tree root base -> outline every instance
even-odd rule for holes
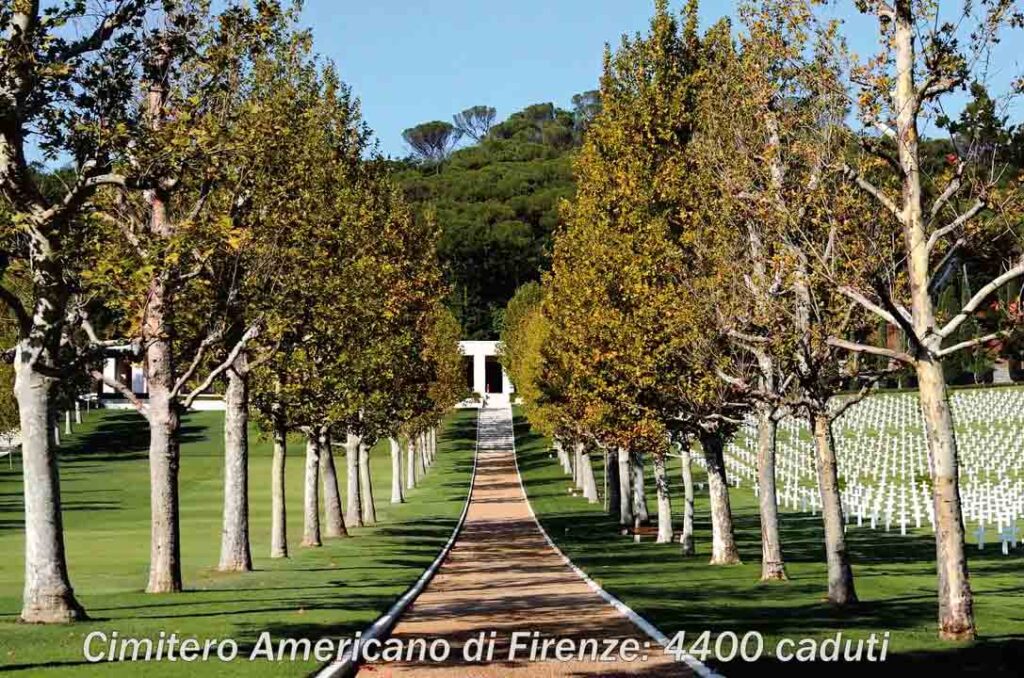
[[[45,604],[35,604],[24,607],[18,619],[19,623],[32,624],[66,624],[88,620],[89,619],[83,607],[76,601],[72,595],[55,597],[52,601]]]
[[[952,629],[944,628],[940,628],[939,637],[943,641],[964,643],[973,641],[977,639],[976,629],[972,626],[965,628],[961,627]]]
[[[760,579],[761,582],[788,581],[788,577],[784,570],[777,570],[773,571],[763,572]]]

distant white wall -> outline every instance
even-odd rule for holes
[[[484,396],[486,392],[486,367],[487,357],[497,357],[499,341],[492,341],[469,340],[460,342],[460,349],[464,355],[472,358],[472,383],[469,388],[474,392]],[[505,370],[502,367],[502,382],[501,391],[487,394],[490,402],[498,399],[506,399],[513,393],[514,388]],[[463,407],[475,406],[474,402],[470,400],[459,405]]]

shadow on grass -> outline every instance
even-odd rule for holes
[[[700,507],[694,524],[700,555],[685,559],[676,548],[622,536],[618,520],[603,513],[600,507],[566,499],[566,488],[572,481],[558,470],[544,438],[532,431],[522,416],[515,418],[517,452],[530,497],[546,530],[575,563],[669,635],[687,629],[689,645],[701,631],[744,633],[751,630],[765,635],[766,649],[774,650],[773,638],[827,637],[843,631],[845,638],[866,639],[871,632],[933,633],[937,610],[934,588],[935,541],[930,534],[901,534],[851,526],[846,535],[857,582],[863,582],[862,603],[846,609],[828,605],[822,598],[825,589],[823,533],[820,515],[784,512],[779,518],[785,561],[791,566],[789,582],[763,585],[756,582],[761,555],[759,516],[753,503],[735,502],[734,515],[737,543],[746,566],[727,568],[707,566],[710,523],[705,507]],[[1024,624],[1019,635],[990,635],[970,645],[955,645],[897,651],[890,648],[884,665],[863,662],[835,664],[787,662],[766,658],[752,665],[737,660],[716,667],[729,676],[759,673],[776,668],[802,675],[878,673],[889,676],[917,668],[941,666],[955,672],[991,675],[1020,675],[1024,642]],[[1014,581],[987,578],[1020,574],[1020,560],[1003,557],[996,549],[970,553],[972,570],[984,573],[984,595],[998,599],[1021,594]],[[673,497],[681,495],[677,479],[672,478]]]

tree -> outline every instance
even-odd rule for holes
[[[488,135],[496,117],[496,110],[492,107],[477,105],[465,110],[453,116],[455,128],[459,135],[471,138],[478,143]]]
[[[574,120],[574,130],[577,138],[581,140],[583,135],[601,109],[600,90],[589,90],[572,96],[572,105]]]
[[[814,26],[811,4],[798,2],[764,2],[741,5],[740,13],[745,28],[736,51],[723,41],[703,93],[694,164],[704,186],[704,223],[718,232],[735,234],[717,249],[704,248],[717,273],[718,326],[740,354],[722,377],[752,397],[757,415],[759,492],[762,534],[762,579],[785,578],[779,534],[774,472],[777,419],[791,412],[805,415],[814,432],[829,576],[829,601],[839,605],[857,601],[845,538],[831,425],[854,400],[847,398],[842,409],[832,405],[854,376],[843,362],[844,352],[823,340],[834,332],[863,333],[866,316],[833,289],[837,275],[853,281],[864,266],[844,253],[860,250],[873,234],[870,210],[865,212],[857,195],[827,168],[845,153],[849,139],[843,122],[847,108],[830,42],[835,25]],[[699,242],[715,242],[705,234]]]
[[[448,122],[440,121],[430,121],[405,130],[402,134],[403,138],[413,152],[420,160],[432,165],[436,165],[446,160],[463,135],[462,130]]]
[[[849,350],[893,359],[915,370],[928,448],[932,460],[940,636],[947,639],[969,639],[975,636],[972,595],[964,547],[964,531],[959,491],[957,446],[942,363],[958,352],[1007,336],[1006,328],[950,343],[956,332],[999,288],[1024,275],[1024,261],[1008,260],[1003,271],[992,275],[952,317],[938,317],[934,296],[946,262],[955,251],[986,237],[986,212],[1016,208],[1011,196],[1020,195],[1019,186],[998,186],[999,167],[979,165],[977,147],[957,148],[955,162],[937,177],[922,173],[921,123],[933,109],[941,110],[943,100],[976,79],[974,71],[986,62],[978,57],[1009,27],[1020,27],[1024,21],[1019,5],[1011,0],[963,5],[954,17],[940,15],[938,4],[906,0],[857,2],[858,9],[876,19],[883,39],[878,54],[855,68],[851,77],[857,90],[857,113],[865,127],[862,144],[865,154],[846,167],[847,178],[878,204],[902,249],[899,255],[882,255],[873,288],[845,288],[841,290],[905,337],[907,352],[834,337],[832,342]]]
[[[615,452],[618,468],[620,518],[625,524],[644,517],[646,510],[642,489],[643,458],[653,458],[659,503],[659,540],[671,539],[670,504],[664,471],[669,435],[700,437],[709,470],[714,538],[713,564],[737,562],[722,452],[738,413],[734,389],[716,376],[727,358],[722,343],[704,331],[713,315],[713,305],[705,302],[714,279],[695,257],[700,254],[692,243],[700,232],[687,207],[696,197],[688,180],[687,148],[692,138],[698,78],[703,58],[694,3],[689,3],[680,22],[669,13],[666,2],[658,2],[648,35],[623,40],[616,53],[607,52],[601,86],[602,109],[592,122],[576,162],[577,195],[564,209],[566,227],[557,234],[551,276],[546,280],[542,312],[550,327],[542,348],[541,401],[557,403],[562,434],[571,449],[580,440]]]
[[[149,398],[144,403],[126,385],[95,370],[93,375],[126,396],[150,424],[151,512],[151,560],[148,592],[176,592],[182,590],[178,487],[180,415],[225,372],[237,372],[247,345],[260,331],[262,318],[240,327],[233,313],[241,277],[234,275],[240,250],[247,246],[245,184],[240,183],[231,159],[240,160],[238,138],[232,135],[242,113],[238,92],[254,58],[267,51],[293,17],[280,3],[231,4],[215,15],[204,1],[187,6],[170,4],[162,15],[162,26],[147,41],[141,78],[147,89],[139,107],[142,112],[130,143],[125,144],[113,160],[129,177],[109,199],[106,215],[112,233],[95,284],[121,319],[117,332],[143,348]],[[244,422],[235,417],[236,452],[229,476],[244,482],[237,453],[245,441],[237,437]],[[217,347],[223,346],[222,359],[211,363]],[[229,567],[246,566],[244,552],[240,563],[224,561]],[[236,495],[235,505],[245,508]]]
[[[26,544],[24,603],[20,619],[31,623],[65,622],[84,618],[85,612],[74,596],[64,552],[59,473],[50,427],[51,393],[60,382],[82,369],[82,362],[96,357],[107,347],[90,343],[83,352],[72,351],[72,336],[86,332],[85,305],[79,302],[76,282],[80,269],[74,252],[94,235],[90,201],[100,186],[120,180],[110,173],[109,155],[123,141],[123,126],[131,121],[132,61],[140,46],[140,23],[150,4],[144,0],[116,1],[88,7],[77,1],[54,3],[43,11],[38,2],[5,3],[0,11],[0,54],[0,190],[8,204],[10,219],[4,225],[4,267],[18,261],[28,273],[31,286],[25,302],[7,288],[0,289],[0,296],[18,320],[18,337],[13,354],[24,466]],[[36,134],[41,148],[51,159],[64,154],[73,159],[72,181],[56,196],[47,196],[26,160],[26,142]],[[68,25],[79,24],[82,32],[76,37],[69,36]]]

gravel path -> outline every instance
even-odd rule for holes
[[[401,618],[392,635],[408,644],[416,638],[447,640],[452,649],[447,661],[368,664],[360,669],[363,676],[528,676],[623,675],[668,676],[690,675],[687,667],[664,654],[661,647],[587,586],[545,541],[532,516],[519,479],[514,459],[511,411],[506,407],[482,410],[480,415],[477,472],[466,523],[450,554],[430,584]],[[529,660],[533,632],[539,632],[541,641],[548,637],[573,639],[577,650],[582,639],[597,639],[598,655],[613,641],[633,640],[644,658],[633,661],[592,661],[590,647],[571,661],[557,661],[554,647],[548,647],[548,660]],[[496,633],[491,661],[470,662],[463,659],[463,646],[468,640]],[[513,657],[511,638],[516,632],[524,633]]]

